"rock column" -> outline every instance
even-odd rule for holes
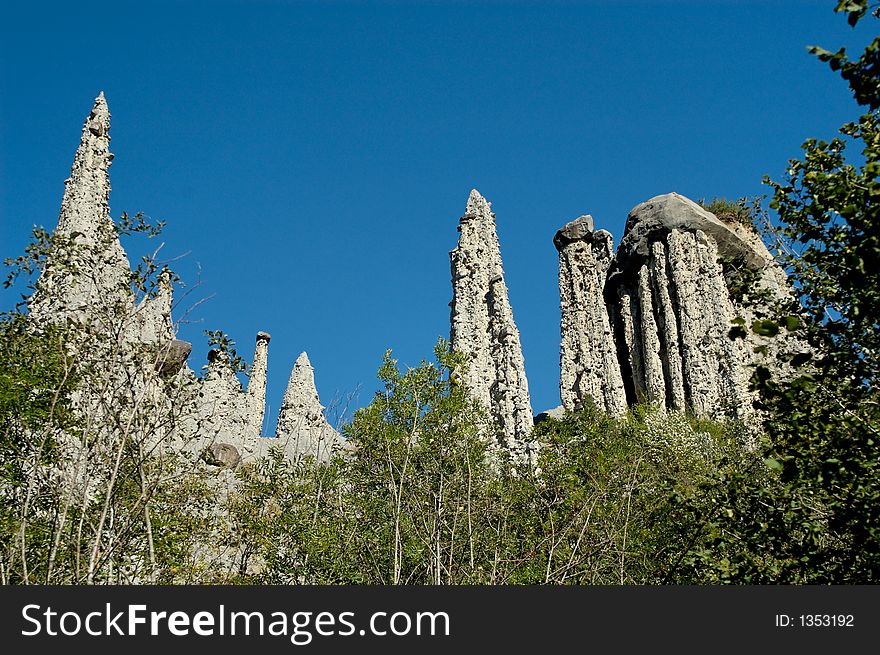
[[[632,382],[635,400],[653,402],[663,407],[679,410],[687,409],[700,416],[715,418],[746,418],[751,411],[747,388],[750,360],[741,344],[728,337],[732,319],[739,313],[728,291],[721,257],[758,269],[768,266],[772,259],[763,247],[758,247],[736,230],[688,199],[674,193],[656,197],[635,207],[630,214],[616,259],[614,277],[620,299],[620,311],[624,318],[622,330],[626,343],[625,351],[631,353]]]
[[[574,411],[590,401],[608,413],[615,415],[625,412],[627,406],[621,371],[617,356],[617,346],[604,297],[604,289],[608,270],[613,258],[613,245],[611,235],[604,230],[594,233],[592,216],[585,215],[567,224],[556,233],[553,242],[559,253],[559,280],[561,319],[560,378],[560,395],[565,410]]]
[[[271,337],[268,332],[257,332],[255,351],[247,388],[246,409],[249,427],[255,435],[261,436],[265,412],[267,373],[268,347]]]
[[[453,292],[451,307],[451,348],[468,355],[469,367],[461,379],[501,428],[503,441],[512,447],[528,438],[533,424],[533,418],[519,333],[515,324],[504,278],[494,215],[489,204],[476,190],[472,190],[458,228],[460,233],[458,245],[450,254]]]
[[[293,367],[279,413],[276,436],[290,457],[312,456],[319,462],[327,461],[335,451],[344,448],[348,445],[326,420],[314,382],[314,370],[306,353],[302,352],[298,357]],[[263,440],[268,444],[272,440]]]

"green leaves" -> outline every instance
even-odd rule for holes
[[[847,17],[848,22],[851,26],[855,26],[859,20],[863,17],[867,10],[867,0],[839,0],[837,5],[834,10],[836,12],[845,12],[849,14]]]
[[[751,328],[752,332],[760,336],[769,337],[775,337],[779,332],[779,326],[775,321],[768,319],[760,319],[753,321]]]
[[[779,307],[753,321],[749,328],[766,342],[757,349],[775,353],[781,367],[755,366],[752,382],[771,442],[757,452],[757,466],[748,473],[740,471],[704,491],[716,500],[716,511],[690,504],[694,513],[705,515],[705,531],[698,531],[696,544],[685,559],[696,576],[708,581],[748,583],[835,583],[876,582],[880,577],[880,458],[876,436],[880,431],[880,214],[878,177],[880,156],[880,40],[874,39],[856,60],[843,49],[832,51],[813,46],[810,51],[848,82],[856,101],[870,111],[840,128],[840,137],[828,140],[809,138],[802,145],[802,158],[789,161],[785,179],[765,182],[774,191],[769,206],[778,213],[777,251],[792,280],[799,307]],[[849,24],[855,26],[873,8],[866,1],[837,3],[836,11],[846,13]],[[735,321],[730,336],[745,338],[745,321]],[[854,158],[847,152],[855,146],[861,151]]]
[[[763,460],[768,469],[773,470],[781,471],[784,465],[779,461],[771,457],[768,457]]]
[[[237,352],[235,348],[236,342],[231,339],[227,334],[220,330],[205,330],[205,334],[208,338],[208,343],[209,347],[216,347],[216,350],[224,355],[228,360],[229,365],[235,373],[247,371],[247,365],[243,359]]]

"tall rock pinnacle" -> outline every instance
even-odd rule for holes
[[[454,350],[467,354],[470,365],[462,381],[501,427],[502,436],[509,447],[526,440],[531,432],[533,418],[519,333],[515,324],[504,278],[494,214],[489,203],[474,188],[468,199],[465,213],[460,220],[458,245],[450,253],[453,293],[451,305],[451,345]]]
[[[83,126],[81,140],[75,155],[70,177],[66,180],[59,219],[55,234],[59,241],[53,248],[30,302],[31,320],[37,323],[62,321],[68,318],[110,325],[121,316],[127,316],[132,308],[132,296],[129,285],[130,265],[116,233],[109,212],[109,169],[113,156],[109,150],[110,114],[102,92],[96,99],[93,107]]]
[[[567,411],[579,410],[589,399],[599,408],[613,415],[624,413],[627,407],[625,391],[617,354],[617,345],[603,294],[608,270],[613,260],[613,246],[611,234],[603,230],[594,233],[592,216],[584,215],[563,226],[556,234],[553,241],[559,253],[559,281],[561,314],[560,383],[560,394],[563,405]]]
[[[293,367],[279,413],[276,434],[288,455],[295,458],[299,456],[311,456],[320,462],[327,461],[335,451],[346,447],[346,443],[326,420],[314,382],[314,370],[306,353],[302,352],[298,357]]]
[[[247,389],[246,408],[249,424],[252,430],[257,436],[261,435],[265,411],[268,353],[268,347],[271,337],[268,333],[262,331],[257,333],[254,357]]]

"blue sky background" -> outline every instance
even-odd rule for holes
[[[191,290],[176,315],[206,296],[180,327],[180,337],[195,343],[190,363],[196,370],[206,361],[205,329],[224,329],[249,361],[258,329],[271,332],[269,376],[270,433],[291,366],[300,350],[309,352],[323,403],[361,389],[356,405],[368,404],[383,351],[390,347],[405,366],[430,357],[438,336],[448,336],[451,292],[448,254],[470,189],[475,186],[493,203],[514,314],[520,330],[535,412],[558,405],[559,301],[553,232],[564,223],[586,212],[619,240],[628,210],[654,195],[675,190],[694,199],[761,194],[764,173],[780,178],[806,136],[833,137],[838,126],[858,114],[843,82],[804,50],[807,44],[859,47],[870,38],[873,20],[854,31],[833,10],[834,0],[791,2],[702,2],[467,3],[314,3],[272,2],[4,4],[0,39],[0,257],[19,255],[35,223],[53,228],[82,124],[98,91],[105,90],[112,115],[111,213],[142,211],[169,224],[161,237],[167,259],[189,253],[173,265]],[[0,309],[14,306],[22,289],[0,291]],[[125,243],[133,262],[148,248]]]

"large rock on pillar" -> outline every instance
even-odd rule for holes
[[[608,413],[615,415],[625,412],[627,403],[617,352],[617,346],[604,296],[607,273],[613,259],[613,244],[611,235],[603,230],[594,233],[592,216],[584,215],[567,224],[556,233],[553,242],[559,253],[559,280],[561,319],[560,378],[560,396],[565,410],[574,411],[591,402]]]
[[[487,410],[501,428],[502,438],[508,446],[515,447],[529,437],[533,424],[533,418],[519,333],[515,324],[504,279],[494,214],[489,203],[476,190],[472,190],[458,228],[460,235],[457,247],[450,253],[453,293],[451,305],[451,348],[468,355],[469,367],[461,379],[473,395]]]
[[[753,413],[747,386],[753,357],[741,343],[729,339],[732,318],[750,313],[737,305],[727,288],[723,261],[757,270],[778,295],[784,293],[784,276],[760,240],[741,226],[728,225],[687,198],[673,193],[656,197],[635,207],[630,213],[608,284],[616,289],[607,296],[620,298],[616,311],[621,317],[619,328],[626,346],[622,350],[629,371],[632,400],[654,402],[662,407],[690,410],[700,416],[746,419]]]
[[[109,150],[110,113],[102,92],[96,99],[92,110],[83,125],[80,143],[75,155],[70,177],[66,181],[57,228],[54,233],[56,239],[29,303],[30,321],[35,325],[50,322],[64,322],[71,319],[79,323],[90,323],[108,330],[117,329],[121,321],[128,319],[133,308],[133,296],[129,286],[130,264],[120,243],[109,212],[109,169],[113,156]]]

